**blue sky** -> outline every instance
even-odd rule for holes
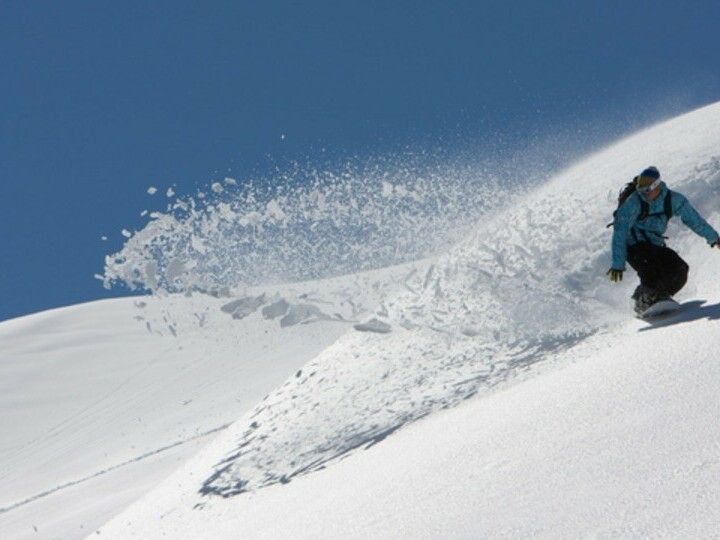
[[[500,140],[510,151],[556,133],[584,133],[588,143],[604,141],[613,134],[720,99],[717,33],[719,2],[359,2],[4,2],[0,7],[0,199],[3,208],[0,217],[0,319],[120,293],[104,291],[92,275],[102,271],[104,256],[121,247],[120,229],[141,226],[140,211],[148,207],[147,186],[175,186],[177,193],[189,193],[232,168],[237,177],[295,157],[311,161],[349,155],[378,155],[411,145],[429,143],[450,146],[463,140]]]

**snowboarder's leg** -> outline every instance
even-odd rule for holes
[[[628,247],[628,263],[637,273],[640,279],[641,285],[636,291],[636,295],[645,292],[656,294],[662,287],[662,262],[658,252],[658,247],[648,242],[641,242]]]
[[[660,292],[667,296],[672,296],[682,289],[686,283],[689,268],[686,262],[673,250],[666,247],[659,248],[658,255],[662,271],[662,276],[660,280],[659,287]]]
[[[670,297],[677,293],[685,284],[687,280],[688,266],[682,258],[674,251],[666,247],[654,245],[647,242],[643,242],[628,247],[628,262],[636,271],[640,277],[641,285],[634,296],[644,293],[654,296],[656,300]]]

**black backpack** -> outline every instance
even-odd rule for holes
[[[649,214],[649,203],[641,197],[639,197],[641,208],[637,221],[642,221],[651,216],[661,215],[664,214],[669,221],[673,215],[672,208],[672,191],[668,189],[664,202],[664,209],[663,213],[659,213]],[[618,210],[627,199],[631,195],[636,191],[636,184],[638,179],[637,175],[632,181],[626,184],[619,194],[617,207],[613,214],[613,218],[615,218]],[[614,221],[605,226],[608,228],[614,226]]]

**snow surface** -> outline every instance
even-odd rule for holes
[[[517,198],[504,210],[489,209],[470,235],[439,258],[367,274],[275,288],[218,290],[216,282],[199,284],[190,254],[209,248],[213,258],[228,254],[208,223],[221,224],[222,206],[190,223],[157,213],[149,229],[136,233],[109,266],[105,279],[210,291],[217,295],[169,296],[136,308],[130,300],[96,303],[0,323],[0,368],[2,431],[0,525],[1,536],[122,538],[435,537],[717,536],[720,525],[720,369],[716,356],[720,254],[681,226],[670,227],[671,244],[691,265],[690,283],[678,297],[686,309],[653,325],[632,318],[627,298],[633,286],[632,271],[619,287],[606,282],[610,233],[605,227],[622,183],[652,162],[672,189],[682,191],[716,228],[720,225],[720,103],[658,125],[608,147]],[[151,265],[158,238],[175,231],[182,237],[159,264]],[[393,327],[389,334],[353,332],[352,324],[372,317]],[[296,209],[264,203],[257,219],[268,220]],[[154,485],[158,486],[94,533],[94,528]],[[417,236],[436,231],[431,227],[414,231]],[[181,461],[182,468],[158,484]]]
[[[379,300],[411,268],[399,267],[332,280],[247,290],[242,294],[219,298],[200,295],[161,298],[143,297],[95,302],[36,314],[0,324],[0,484],[0,538],[78,538],[102,524],[163,479],[285,379],[370,312]]]
[[[226,499],[203,497],[196,492],[201,481],[232,440],[229,431],[153,493],[101,529],[101,538],[340,538],[632,537],[712,538],[720,532],[720,434],[718,429],[720,369],[715,351],[706,344],[716,342],[720,303],[686,316],[687,323],[644,332],[645,324],[635,320],[616,333],[594,337],[569,352],[554,357],[555,367],[511,387],[420,421],[368,450],[293,482]],[[662,347],[663,354],[647,354]]]
[[[613,208],[618,186],[651,162],[659,167],[670,187],[684,192],[712,224],[720,223],[717,204],[720,187],[720,106],[713,105],[638,133],[569,168],[504,211],[485,219],[468,239],[453,248],[426,271],[407,276],[404,292],[387,298],[376,315],[395,326],[390,335],[347,333],[239,420],[179,472],[100,530],[105,537],[174,535],[235,536],[412,536],[559,535],[714,534],[718,529],[718,371],[713,344],[718,315],[716,276],[720,255],[686,229],[671,228],[672,245],[691,262],[691,282],[679,299],[696,298],[676,322],[695,321],[646,332],[644,324],[627,318],[632,278],[615,288],[606,281],[610,232],[603,227]],[[395,433],[413,421],[466,402],[462,406]]]

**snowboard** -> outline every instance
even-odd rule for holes
[[[645,319],[649,319],[668,314],[680,309],[681,305],[674,300],[670,299],[666,300],[660,301],[652,305],[643,312],[637,315],[638,318]]]

